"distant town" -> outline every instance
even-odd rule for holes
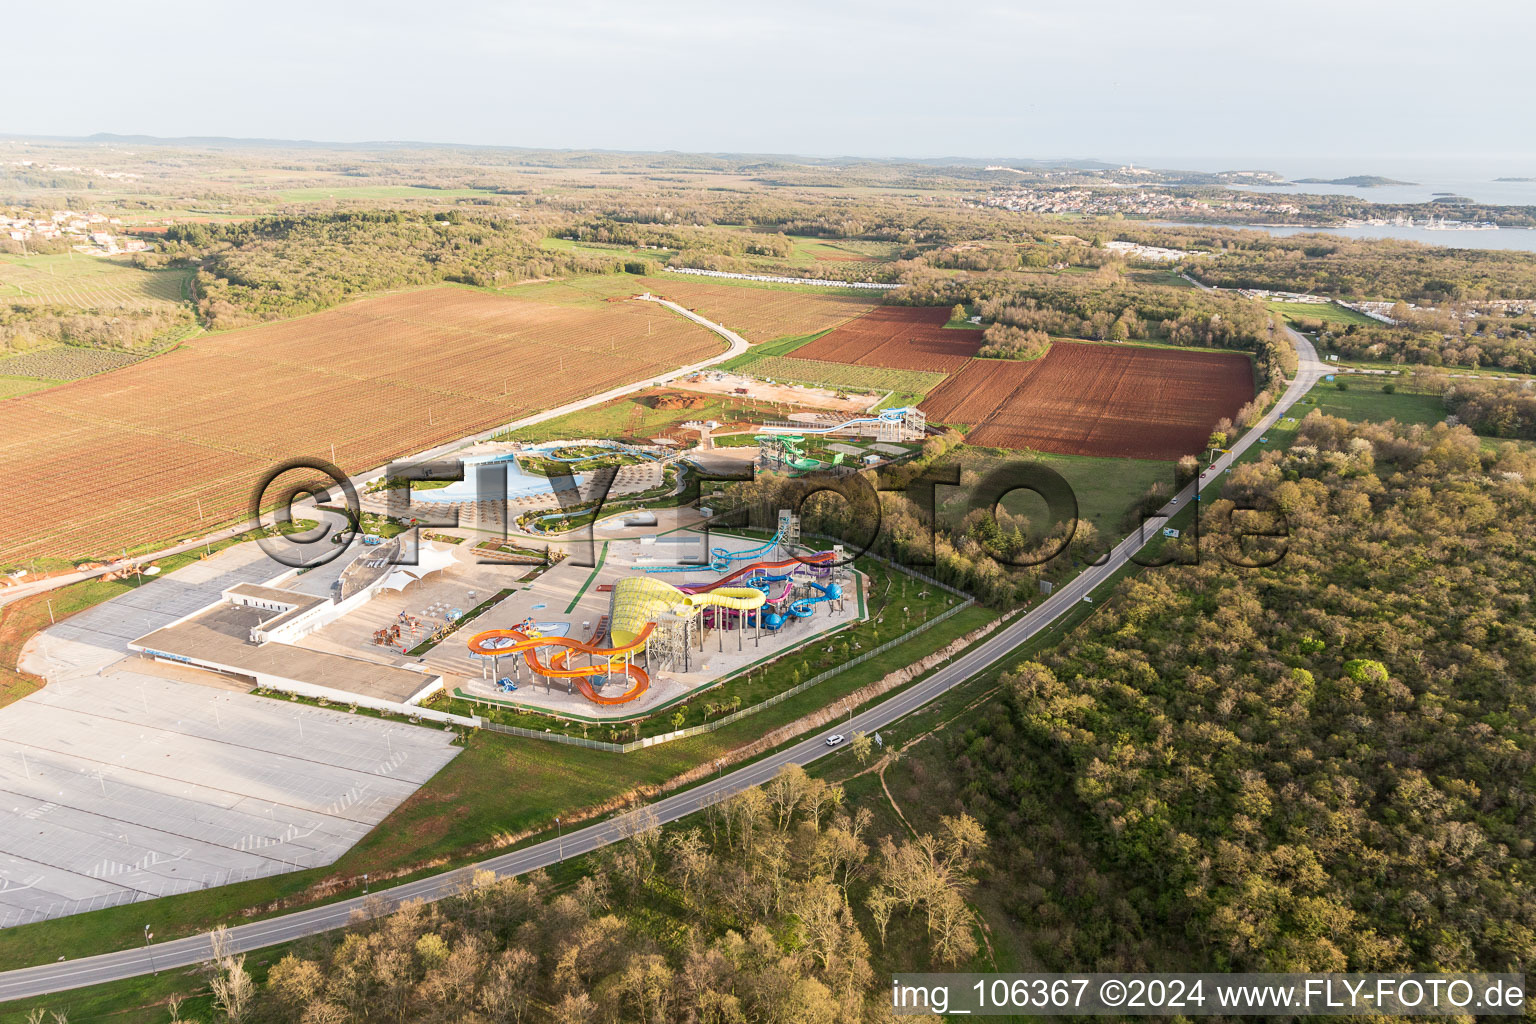
[[[123,222],[118,218],[92,212],[88,213],[64,209],[51,211],[47,216],[0,214],[0,228],[11,241],[24,243],[31,241],[54,241],[80,238],[81,242],[73,246],[74,251],[92,255],[113,255],[145,251],[150,248],[150,244],[140,239],[124,237],[120,232]]]

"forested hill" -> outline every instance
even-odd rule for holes
[[[1274,568],[1244,571],[1223,563],[1209,544],[1201,566],[1146,571],[1041,663],[1026,663],[1005,679],[1006,706],[951,744],[955,797],[988,828],[1003,873],[1021,881],[1004,902],[1046,969],[1317,970],[1529,970],[1536,961],[1535,791],[1536,571],[1528,540],[1536,531],[1536,460],[1508,445],[1490,454],[1465,427],[1356,426],[1313,412],[1290,451],[1236,469],[1227,493],[1268,494],[1290,518],[1289,554]],[[1213,525],[1223,518],[1219,500],[1206,519]]]

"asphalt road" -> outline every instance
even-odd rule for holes
[[[759,761],[647,806],[660,823],[678,820],[740,790],[763,784],[788,763],[806,764],[846,746],[828,749],[824,740],[833,733],[871,732],[884,728],[994,664],[1063,615],[1128,562],[1146,541],[1139,530],[1120,541],[1101,564],[1090,567],[1016,622],[900,694]],[[32,997],[202,962],[210,958],[210,936],[206,933],[154,945],[0,973],[0,1002]],[[522,874],[623,839],[622,816],[578,829],[557,838],[492,858],[465,869],[400,885],[379,893],[389,907],[409,899],[437,900],[452,895],[462,883],[464,870],[489,869],[503,876]],[[231,951],[249,951],[344,927],[351,914],[364,908],[362,896],[228,929]],[[1326,371],[1310,341],[1290,330],[1300,358],[1299,372],[1273,409],[1200,479],[1213,479],[1269,430]],[[1198,481],[1188,485],[1160,511],[1168,516],[1194,498]]]

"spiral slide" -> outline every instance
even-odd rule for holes
[[[565,637],[534,635],[515,629],[487,630],[473,636],[467,643],[472,653],[488,656],[522,653],[531,671],[547,678],[573,678],[577,689],[592,702],[603,705],[623,704],[638,698],[649,688],[649,675],[623,657],[641,648],[654,630],[655,623],[648,623],[629,643],[607,648]],[[587,677],[617,673],[626,674],[633,683],[623,694],[609,696],[599,695]],[[605,664],[578,667],[569,665],[571,653],[583,653],[605,659]],[[547,664],[540,661],[537,653],[540,647],[559,647]],[[514,642],[505,646],[491,646],[492,641],[509,638]]]
[[[812,587],[820,592],[820,596],[796,600],[790,605],[789,612],[798,618],[808,617],[814,613],[813,605],[824,602],[835,600],[842,596],[841,586],[835,582],[825,585],[810,583]]]

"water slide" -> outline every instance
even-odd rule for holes
[[[625,657],[641,648],[654,630],[655,623],[648,624],[628,642],[614,647],[605,647],[560,636],[547,636],[515,629],[493,629],[476,634],[467,642],[470,652],[484,656],[522,654],[531,671],[546,678],[572,678],[583,695],[596,704],[611,705],[626,703],[640,697],[649,687],[649,675]],[[616,696],[599,695],[587,677],[614,673],[626,674],[633,683],[628,690]],[[581,653],[604,659],[601,665],[573,666],[569,664],[572,653]],[[539,660],[538,650],[543,647],[559,647],[547,664]],[[491,646],[495,640],[512,639],[512,644]]]
[[[753,548],[738,552],[734,552],[726,548],[717,547],[712,549],[710,562],[707,566],[703,563],[687,565],[645,567],[644,571],[649,574],[700,571],[710,568],[716,571],[723,571],[728,568],[731,562],[757,557],[771,550],[779,544],[782,538],[782,529],[769,540]],[[729,578],[735,578],[738,573]]]
[[[872,416],[856,416],[834,426],[816,427],[797,423],[791,426],[765,425],[759,428],[761,433],[792,440],[797,435],[834,433],[860,424],[877,424],[883,422],[900,422],[910,413],[917,410],[913,407],[899,407],[880,411]],[[798,440],[804,440],[802,435]]]
[[[811,616],[814,612],[814,604],[840,599],[842,595],[841,585],[833,582],[826,585],[811,583],[812,587],[820,592],[820,596],[800,599],[792,603],[789,608],[789,613],[798,618],[805,618]]]
[[[833,551],[824,551],[808,555],[803,558],[794,558],[777,561],[757,562],[736,570],[712,582],[678,585],[677,589],[685,593],[704,593],[730,584],[746,576],[749,582],[758,576],[774,582],[787,580],[797,567],[804,565],[824,566],[837,558]],[[790,569],[789,573],[782,575],[770,575],[768,571]]]

